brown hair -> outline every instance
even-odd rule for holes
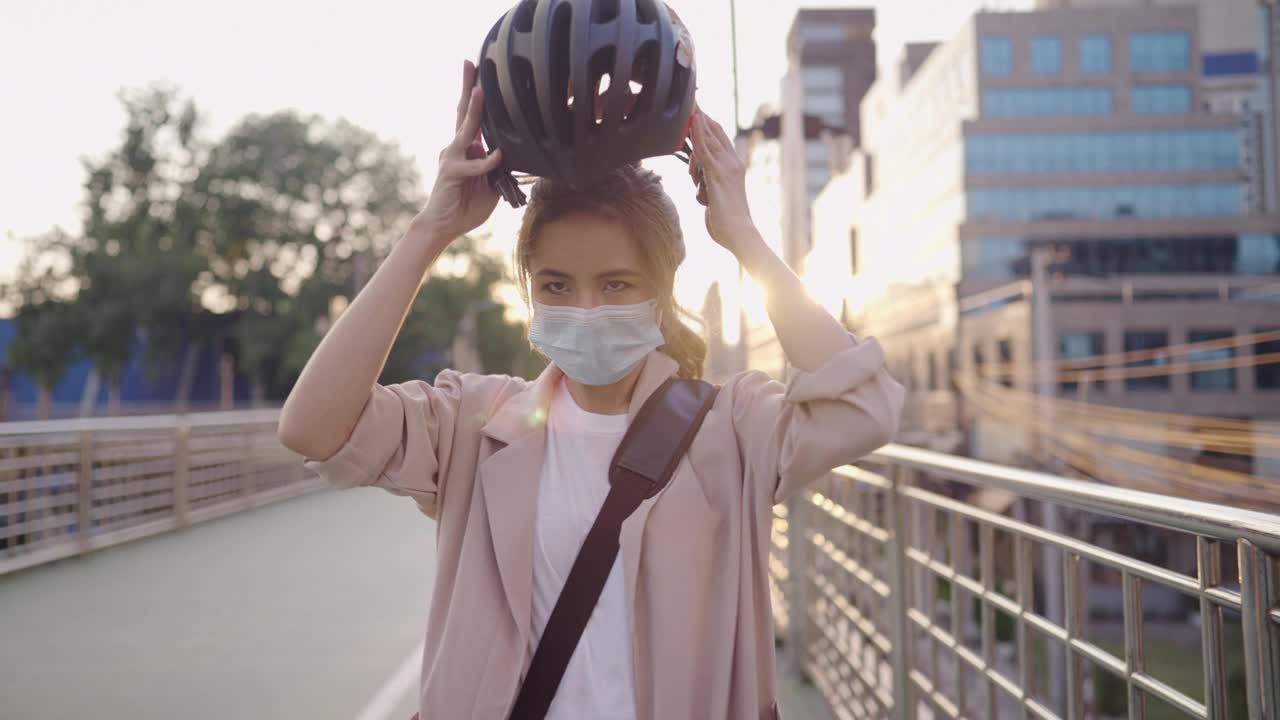
[[[675,302],[673,291],[675,271],[685,257],[685,247],[677,213],[674,204],[663,188],[659,176],[632,163],[613,172],[586,190],[576,191],[561,183],[545,178],[538,180],[533,187],[518,235],[514,255],[517,282],[523,299],[529,305],[530,277],[529,263],[538,234],[545,225],[575,212],[592,212],[618,220],[631,232],[644,259],[644,271],[654,284],[665,344],[658,349],[678,361],[680,378],[700,379],[707,351],[706,342],[681,319],[688,313]]]

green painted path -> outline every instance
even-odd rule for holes
[[[409,502],[372,489],[314,494],[105,551],[0,578],[0,720],[142,719],[405,720],[411,715],[419,665],[413,653],[421,641],[434,569],[433,526]],[[788,720],[830,720],[815,692],[792,679],[780,678],[782,716]]]

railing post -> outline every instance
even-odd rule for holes
[[[790,569],[786,591],[788,608],[787,662],[790,671],[806,676],[805,661],[808,645],[808,575],[810,568],[810,555],[807,549],[810,545],[807,535],[809,495],[810,490],[803,490],[792,495],[787,501],[787,561]]]
[[[1079,554],[1063,549],[1063,571],[1065,598],[1065,609],[1064,626],[1067,633],[1067,641],[1065,646],[1067,706],[1066,717],[1070,720],[1084,720],[1088,714],[1084,701],[1084,679],[1085,669],[1082,657],[1072,647],[1073,640],[1086,639],[1085,625],[1088,615],[1086,610],[1087,596],[1082,590],[1082,561]]]
[[[1280,586],[1277,577],[1275,563],[1263,550],[1246,540],[1240,540],[1238,544],[1242,603],[1242,626],[1244,638],[1248,716],[1250,720],[1277,720],[1280,716],[1280,644],[1277,640],[1275,628],[1269,616],[1272,609],[1276,607]]]
[[[256,490],[253,474],[254,468],[252,426],[242,426],[241,431],[242,458],[239,464],[241,476],[240,480],[243,505],[246,509],[254,507],[253,496]]]
[[[176,428],[175,436],[174,509],[176,522],[179,527],[187,527],[190,523],[190,500],[189,496],[190,478],[190,447],[191,425],[182,422]]]
[[[93,431],[81,431],[80,436],[80,464],[78,476],[77,491],[78,498],[77,509],[77,540],[80,552],[85,552],[89,550],[92,531],[93,471]]]
[[[908,544],[906,506],[900,490],[909,483],[908,468],[894,465],[887,474],[891,484],[888,496],[888,521],[890,532],[887,548],[888,572],[891,595],[888,604],[892,618],[891,636],[892,650],[894,715],[895,720],[909,720],[914,716],[909,706],[909,684],[908,609],[910,602],[907,579],[906,552]]]
[[[1201,626],[1201,642],[1202,672],[1205,688],[1206,717],[1210,720],[1219,720],[1226,717],[1228,708],[1227,691],[1228,675],[1226,671],[1223,650],[1223,624],[1221,611],[1206,597],[1202,596],[1199,603]],[[1199,587],[1203,592],[1219,587],[1222,583],[1219,542],[1203,537],[1197,537],[1197,578]]]

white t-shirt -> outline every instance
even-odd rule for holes
[[[541,472],[534,538],[532,621],[534,636],[529,651],[531,655],[546,625],[579,550],[609,491],[608,466],[626,430],[627,416],[587,413],[576,404],[562,379],[550,404],[547,424],[546,453]],[[596,607],[568,665],[545,720],[635,720],[631,625],[620,556],[614,563]]]

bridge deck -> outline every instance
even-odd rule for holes
[[[161,536],[0,578],[0,718],[187,718],[191,720],[237,718],[383,719],[406,720],[411,713],[418,666],[414,653],[421,639],[434,567],[431,525],[408,502],[373,490],[318,493]],[[825,717],[825,708],[817,693],[790,678],[780,679],[782,713],[789,720]]]

